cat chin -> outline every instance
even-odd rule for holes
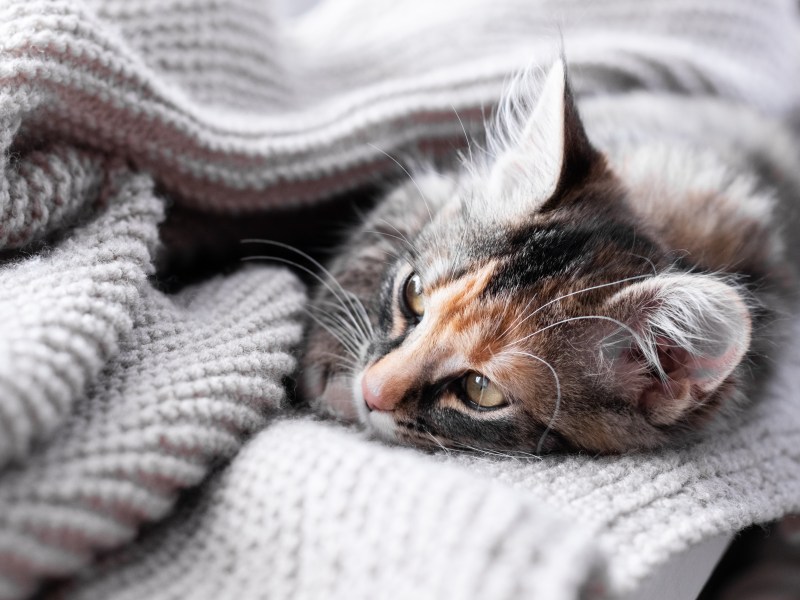
[[[372,411],[367,416],[367,421],[370,431],[382,440],[390,442],[396,442],[397,438],[395,433],[396,429],[396,425],[393,416],[387,412],[377,411]]]

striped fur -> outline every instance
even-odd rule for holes
[[[631,96],[611,105],[604,100],[584,102],[587,126],[579,116],[561,60],[547,74],[537,101],[513,96],[501,106],[513,114],[520,131],[491,136],[491,155],[476,158],[456,173],[420,173],[381,202],[330,268],[340,288],[318,292],[304,363],[303,390],[322,410],[362,423],[384,439],[424,446],[445,446],[515,452],[580,451],[607,453],[651,448],[684,439],[706,429],[720,410],[740,409],[751,371],[774,338],[770,325],[793,291],[793,277],[773,215],[776,204],[797,191],[786,170],[789,144],[777,126],[752,113],[712,100]],[[464,376],[473,373],[484,375],[503,392],[507,404],[489,409],[477,405],[465,394]],[[413,272],[423,281],[424,315],[414,315],[403,303],[404,285]]]

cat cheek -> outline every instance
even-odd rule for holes
[[[314,372],[320,369],[312,367],[309,373],[303,373],[303,391],[309,399],[311,405],[336,418],[356,423],[360,418],[353,399],[352,384],[352,378],[348,376],[339,374],[330,376],[323,383],[321,374]],[[310,380],[317,379],[315,388],[317,392],[312,394],[305,380]]]

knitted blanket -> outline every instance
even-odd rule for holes
[[[512,72],[532,62],[546,64],[564,43],[578,94],[617,94],[634,88],[720,95],[781,117],[800,107],[800,22],[794,0],[716,0],[700,4],[662,0],[458,0],[328,0],[297,21],[281,19],[267,2],[234,0],[3,0],[0,11],[0,598],[52,597],[67,598],[541,598],[610,597],[629,592],[672,555],[700,541],[800,509],[800,412],[796,393],[800,343],[784,353],[761,401],[722,434],[687,449],[613,458],[561,457],[525,461],[486,454],[424,453],[382,445],[351,429],[283,409],[284,387],[294,367],[305,291],[295,277],[284,269],[253,266],[169,294],[161,291],[154,263],[159,251],[158,227],[166,211],[188,206],[213,224],[220,215],[269,215],[286,207],[309,206],[397,171],[383,151],[445,156],[482,129],[482,120]]]

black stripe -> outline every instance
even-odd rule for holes
[[[634,255],[653,256],[657,249],[654,242],[638,234],[632,225],[615,221],[597,221],[580,225],[561,223],[530,227],[520,230],[489,246],[495,248],[496,256],[500,247],[504,247],[502,252],[503,264],[497,269],[484,293],[488,296],[518,291],[532,285],[545,278],[576,274],[583,269],[596,274],[601,266],[595,265],[593,260],[596,250],[612,246],[620,249],[627,258]]]
[[[485,291],[489,295],[521,289],[546,277],[561,275],[582,258],[586,256],[587,246],[594,233],[589,230],[568,225],[553,224],[543,227],[530,228],[516,232],[503,241],[505,260],[501,267],[497,269]]]
[[[462,440],[466,443],[479,442],[478,447],[482,444],[498,447],[512,448],[518,446],[521,441],[513,421],[506,419],[499,420],[477,419],[451,408],[443,408],[432,412],[428,415],[433,431],[438,431],[454,440]]]

